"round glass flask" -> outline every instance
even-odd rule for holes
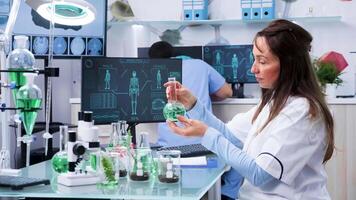
[[[169,83],[170,82],[173,82],[175,86],[170,88],[170,92],[172,95],[172,99],[170,100],[168,100],[168,102],[163,109],[163,114],[166,120],[177,122],[178,121],[177,116],[178,115],[185,115],[186,111],[184,105],[178,101],[177,100],[177,94],[176,92],[177,88],[176,79],[175,77],[172,77],[168,78]]]

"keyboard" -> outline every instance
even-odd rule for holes
[[[47,179],[33,178],[24,177],[12,176],[0,175],[0,187],[9,187],[14,190],[20,190],[27,186],[40,185],[40,184],[49,185],[50,183],[51,182]]]
[[[202,156],[211,154],[214,153],[210,151],[200,144],[193,144],[189,145],[176,146],[168,147],[162,147],[157,150],[177,150],[181,151],[181,157],[187,157]]]

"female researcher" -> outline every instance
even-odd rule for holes
[[[182,116],[177,117],[184,126],[178,126],[172,122],[167,122],[175,133],[186,136],[201,136],[203,145],[223,159],[245,178],[239,192],[239,199],[252,199],[256,200],[277,199],[330,199],[326,186],[326,174],[324,168],[324,164],[332,155],[334,147],[333,126],[333,120],[313,72],[309,52],[311,46],[312,36],[301,27],[286,20],[277,20],[270,23],[268,27],[257,33],[254,42],[253,52],[255,60],[251,70],[254,74],[262,90],[262,96],[259,104],[246,113],[238,114],[229,122],[225,124],[208,112],[201,104],[183,85],[177,84],[177,92],[178,100],[184,104],[187,109],[189,119]],[[170,88],[174,86],[172,82],[166,83],[168,100],[172,97]]]

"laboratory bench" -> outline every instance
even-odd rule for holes
[[[154,179],[147,182],[140,182],[127,180],[126,178],[119,180],[118,186],[113,189],[101,189],[95,185],[68,187],[56,183],[56,176],[52,169],[50,161],[42,162],[22,169],[22,176],[31,177],[50,179],[51,183],[50,185],[41,185],[26,187],[22,190],[12,190],[9,188],[0,187],[0,197],[25,198],[76,198],[80,199],[83,198],[88,199],[92,198],[99,199],[135,199],[139,200],[143,199],[186,200],[200,200],[207,191],[208,193],[209,200],[220,200],[220,178],[226,169],[225,163],[221,160],[217,159],[217,165],[210,168],[182,168],[181,175],[181,180],[179,183],[171,184],[163,184]]]

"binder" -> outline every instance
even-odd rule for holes
[[[207,20],[208,18],[208,0],[183,0],[184,20]]]
[[[262,10],[261,15],[262,19],[274,19],[275,17],[275,4],[274,0],[262,0]]]
[[[193,11],[194,15],[193,16],[193,20],[207,20],[208,18],[208,0],[194,0],[193,3]]]
[[[261,19],[261,13],[262,5],[262,1],[260,0],[251,0],[251,19],[253,20],[257,20]]]
[[[251,18],[251,0],[241,0],[242,17],[242,20],[250,20]]]
[[[184,20],[192,20],[193,18],[193,0],[183,0],[183,6]]]

